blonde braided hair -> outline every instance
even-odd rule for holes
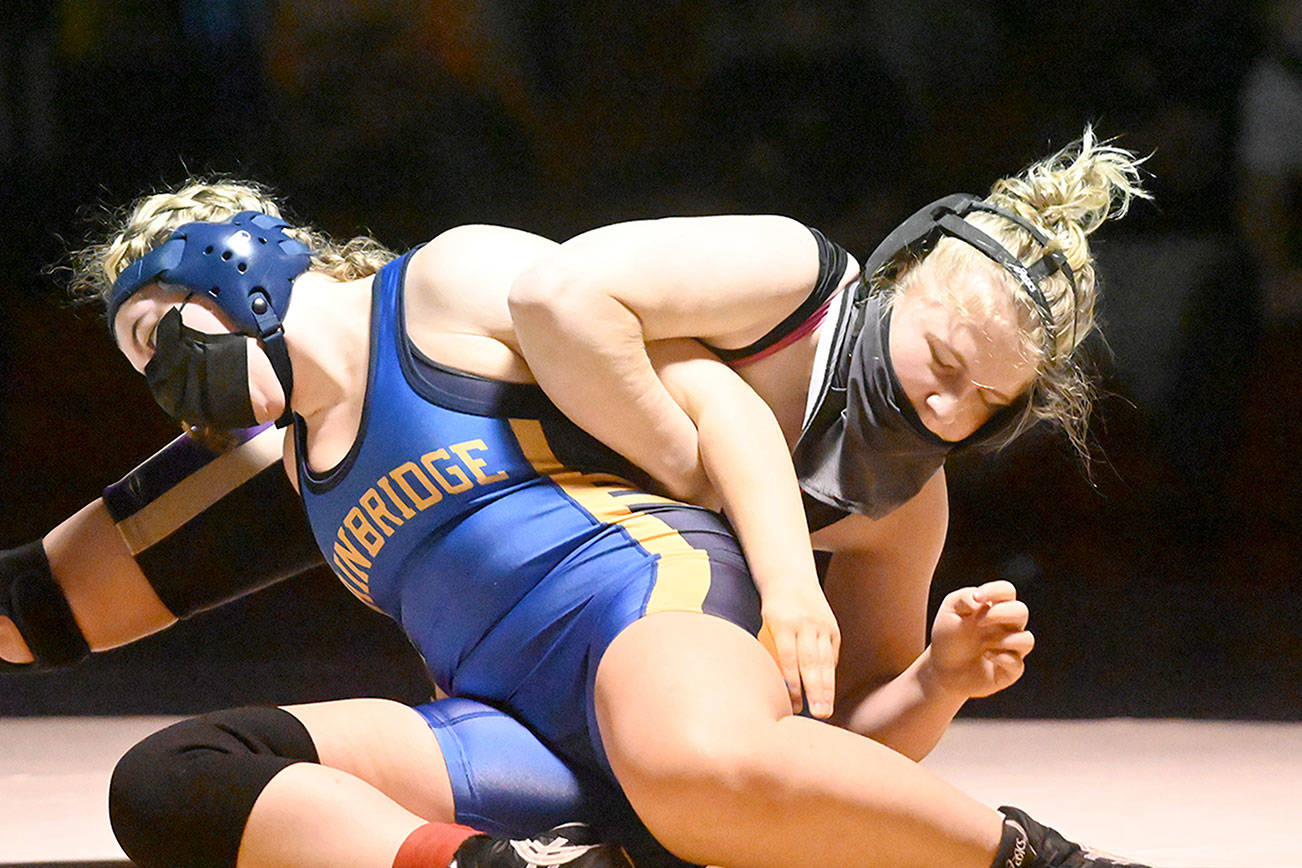
[[[71,254],[69,290],[76,299],[106,301],[117,276],[131,263],[164,242],[179,226],[193,222],[224,222],[243,210],[252,210],[283,218],[279,205],[265,187],[250,181],[215,178],[191,179],[174,188],[144,196],[107,218],[106,239]],[[284,231],[307,245],[313,252],[310,268],[343,281],[371,275],[396,255],[369,236],[358,236],[340,243],[309,226],[291,226]]]
[[[69,290],[76,301],[106,303],[111,293],[114,281],[128,265],[164,242],[178,227],[193,222],[224,222],[242,211],[252,210],[283,218],[280,207],[266,187],[249,181],[220,178],[190,179],[177,187],[144,196],[105,217],[104,239],[71,253]],[[290,226],[284,231],[312,249],[311,268],[341,281],[372,275],[397,255],[369,236],[357,236],[341,243],[308,226]],[[217,451],[224,451],[237,443],[228,431],[182,423],[182,429]]]

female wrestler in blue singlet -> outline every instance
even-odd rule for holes
[[[657,835],[684,856],[732,864],[792,864],[815,842],[831,862],[990,864],[1000,837],[999,815],[984,811],[868,741],[781,712],[781,682],[758,643],[727,621],[754,630],[760,623],[742,585],[729,577],[740,560],[704,516],[563,463],[543,416],[481,391],[472,377],[419,364],[421,352],[448,367],[503,380],[527,378],[507,311],[508,290],[519,323],[549,308],[537,276],[558,273],[549,244],[508,230],[474,227],[445,234],[375,281],[374,306],[365,280],[332,280],[313,270],[298,280],[286,332],[295,375],[299,475],[318,539],[349,585],[407,626],[440,682],[507,706],[569,760],[611,772]],[[963,441],[1040,377],[1037,353],[1050,371],[1088,330],[1088,311],[1043,269],[1027,290],[1035,306],[982,290],[1009,280],[988,259],[963,260],[965,240],[941,243],[889,318],[864,299],[878,354],[856,360],[856,372],[883,361],[913,407],[914,477],[920,490],[864,534],[855,514],[829,526],[829,540],[860,538],[843,562],[865,567],[891,550],[890,517],[927,517],[943,499],[936,442]],[[782,470],[793,402],[779,397],[807,391],[817,332],[769,357],[808,355],[800,376],[765,360],[742,372],[778,415],[775,425],[729,371],[683,343],[656,348],[661,377],[692,425],[651,425],[642,435],[665,442],[669,485],[691,487],[697,453],[739,529],[764,599],[765,622],[796,686],[802,677],[817,712],[835,629],[820,610],[807,546],[773,545],[801,526],[794,475]],[[747,313],[760,320],[796,307],[812,282],[806,270],[818,243],[803,227],[772,218],[720,218],[623,228],[574,243],[599,268],[596,243],[618,252],[634,277],[651,274],[629,251],[628,239],[675,240],[686,254],[667,261],[717,291],[720,307],[737,307],[733,288],[749,282],[758,289]],[[1016,677],[1025,648],[1006,641],[1022,633],[998,623],[995,636],[955,643],[976,648],[976,661],[919,656],[899,678],[865,696],[846,719],[857,728],[929,745],[964,698]],[[368,826],[385,848],[412,813],[401,796],[437,778],[415,763],[400,771],[377,761],[376,732],[413,734],[407,717],[392,709],[295,709],[328,765],[369,781],[394,798],[371,806],[391,819]],[[290,766],[276,774],[257,798],[240,847],[241,864],[257,864],[266,841],[305,840],[318,847],[344,827],[328,813],[294,810],[319,798],[324,766]],[[203,302],[154,286],[127,299],[114,324],[125,353],[142,369],[150,362],[155,325],[216,331],[232,327]],[[639,317],[649,340],[673,336],[685,309],[702,318],[695,335],[716,344],[743,344],[756,332],[697,297],[668,304],[653,291],[614,300]],[[852,422],[811,447],[807,491],[831,507],[866,507],[864,491],[838,477],[845,440],[864,432]],[[1090,229],[1128,178],[1118,153],[1087,142],[1072,167],[1105,188],[1102,205],[1077,209]],[[263,355],[250,354],[253,405],[264,419],[281,415],[284,401]],[[977,284],[979,329],[953,316],[953,278],[970,274]],[[955,620],[1009,603],[991,589],[948,605]],[[584,423],[646,466],[657,465],[598,419]],[[1063,245],[1080,290],[1093,290],[1084,252]],[[450,605],[470,614],[430,629],[421,620]],[[545,370],[547,347],[538,353],[536,316],[522,350]],[[1016,266],[1032,262],[1033,239],[1010,241]],[[578,701],[590,719],[564,723],[554,712]],[[917,395],[928,371],[950,389]],[[384,416],[395,391],[416,409]],[[752,240],[743,263],[728,248],[743,234]],[[857,386],[832,380],[853,411]],[[753,443],[720,449],[739,427]],[[347,740],[361,728],[371,736],[363,749]],[[552,394],[563,395],[575,384],[553,378]],[[409,522],[425,525],[409,540],[401,534]],[[547,539],[529,538],[536,521]],[[582,418],[582,400],[565,409]],[[633,379],[609,384],[616,395]],[[822,798],[784,799],[795,791]],[[633,406],[655,407],[638,393]]]

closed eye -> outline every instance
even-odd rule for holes
[[[935,341],[929,339],[928,343],[932,358],[933,365],[941,372],[948,375],[956,373],[961,370],[961,366],[953,359],[944,355]]]
[[[152,349],[154,341],[153,329],[145,339],[141,339],[141,328],[144,318],[139,318],[131,325],[131,339],[133,344],[137,347],[148,349]]]

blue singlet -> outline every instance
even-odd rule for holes
[[[312,472],[306,465],[305,424],[296,420],[299,486],[316,541],[338,577],[360,599],[399,622],[422,656],[435,682],[450,695],[476,699],[519,719],[563,759],[609,773],[595,721],[593,687],[597,666],[609,642],[624,628],[646,614],[664,611],[704,612],[726,618],[755,634],[760,625],[759,599],[732,530],[718,514],[653,495],[615,474],[596,472],[622,466],[606,450],[566,420],[535,386],[498,382],[447,369],[421,356],[406,337],[402,290],[409,253],[384,268],[374,280],[368,384],[357,440],[348,455],[327,473]]]

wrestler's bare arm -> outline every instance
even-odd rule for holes
[[[917,742],[929,742],[920,754],[926,754],[958,708],[949,709],[937,733],[932,725],[924,733],[913,733],[905,722],[918,723],[915,705],[920,694],[906,697],[898,684],[895,692],[880,692],[910,669],[926,647],[928,599],[932,577],[946,537],[948,513],[945,479],[942,469],[908,502],[876,522],[864,516],[851,515],[813,535],[815,546],[833,552],[824,580],[826,594],[842,628],[842,653],[838,671],[837,712],[833,722],[883,742],[908,755],[918,754]]]
[[[405,280],[406,326],[411,340],[425,354],[446,365],[483,376],[514,381],[529,381],[534,378],[521,357],[507,300],[510,288],[519,275],[558,248],[556,243],[532,233],[495,225],[474,224],[455,227],[443,232],[411,256]]]
[[[182,435],[107,489],[104,495],[55,527],[40,543],[52,578],[66,598],[76,625],[93,651],[115,647],[164,629],[185,615],[216,606],[316,565],[320,560],[293,491],[277,465],[281,450],[279,432],[269,428],[240,433],[232,447],[218,452]],[[0,614],[0,658],[13,664],[32,661],[30,649],[10,619]],[[257,516],[256,520],[236,524],[228,520],[231,514]]]
[[[737,534],[762,601],[763,629],[760,635],[782,670],[795,711],[799,711],[805,698],[814,716],[828,717],[833,711],[835,666],[841,640],[836,621],[820,587],[805,526],[803,506],[784,436],[768,405],[734,372],[696,342],[680,340],[651,343],[647,349],[654,368],[671,395],[685,411],[698,432],[701,463],[717,491]]]
[[[946,485],[942,469],[909,501],[880,520],[852,515],[813,535],[817,546],[834,552],[823,585],[843,632],[835,723],[883,743],[916,760],[926,756],[943,735],[956,713],[969,698],[988,695],[1016,681],[1023,671],[1023,659],[1033,646],[1033,637],[1026,631],[1027,611],[1010,583],[995,581],[954,591],[943,600],[927,645],[926,616],[931,580],[943,546],[947,522]]]
[[[691,422],[656,377],[644,349],[647,341],[684,337],[698,338],[720,346],[739,346],[757,339],[797,308],[813,288],[820,264],[813,234],[798,222],[775,216],[666,218],[605,227],[577,236],[521,274],[511,289],[510,304],[519,346],[540,383],[560,409],[581,426],[662,481],[674,494],[691,500],[707,485],[699,466]]]
[[[107,650],[164,629],[176,621],[176,617],[161,602],[129,551],[102,499],[96,499],[62,522],[43,538],[43,544],[53,574],[63,590],[79,626],[92,650]],[[0,658],[11,663],[30,663],[33,656],[11,620],[0,615]]]

